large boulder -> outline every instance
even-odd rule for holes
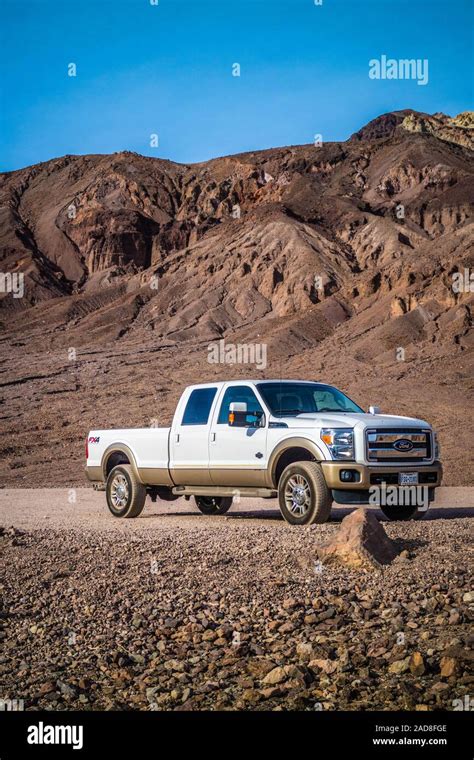
[[[373,512],[364,508],[360,508],[343,518],[339,531],[333,539],[318,549],[318,557],[323,564],[337,563],[352,567],[375,567],[390,564],[398,554],[397,546],[387,535],[382,524],[378,521]]]

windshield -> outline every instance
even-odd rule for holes
[[[318,383],[264,382],[257,384],[258,389],[273,415],[278,417],[287,416],[292,416],[305,413],[334,412],[343,413],[363,413],[363,410],[339,390],[331,386]]]

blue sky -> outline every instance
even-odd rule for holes
[[[107,153],[126,149],[183,162],[201,161],[216,156],[283,145],[309,143],[320,133],[325,141],[344,139],[370,119],[387,111],[405,108],[454,114],[473,107],[472,0],[324,0],[320,7],[312,0],[159,0],[158,6],[147,0],[1,0],[0,79],[0,170],[7,171],[69,153]],[[368,78],[369,60],[383,55],[394,58],[426,58],[429,62],[429,82],[373,80]],[[77,77],[68,77],[68,63],[77,65]],[[151,134],[159,134],[159,147],[150,147]],[[240,63],[240,77],[232,76],[232,64]]]

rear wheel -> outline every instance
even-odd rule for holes
[[[230,509],[233,500],[232,497],[197,496],[194,497],[197,506],[202,513],[206,515],[221,515],[226,513]]]
[[[321,469],[318,463],[304,461],[291,464],[283,471],[278,485],[280,510],[285,520],[292,524],[303,525],[326,522],[329,518],[333,499],[331,491],[328,487]]]
[[[106,487],[106,498],[109,509],[115,517],[131,518],[138,517],[142,511],[146,500],[146,489],[144,485],[138,481],[130,465],[122,464],[113,468],[108,477]]]

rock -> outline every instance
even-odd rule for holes
[[[405,673],[409,669],[411,657],[406,657],[405,659],[394,661],[389,667],[389,672],[393,674],[398,675]]]
[[[61,681],[57,681],[57,685],[62,695],[66,697],[71,699],[77,697],[77,690],[69,684],[65,683]]]
[[[472,591],[468,592],[463,595],[463,601],[467,603],[473,603],[474,601],[474,592]]]
[[[262,680],[262,684],[273,685],[279,684],[290,679],[290,678],[301,677],[302,675],[301,671],[296,666],[290,665],[279,666],[271,670]]]
[[[296,599],[292,598],[288,598],[283,601],[283,609],[287,610],[291,610],[294,609],[299,606],[299,602]]]
[[[458,670],[458,661],[454,658],[449,656],[441,657],[440,666],[440,673],[442,677],[448,678],[456,674]]]
[[[418,652],[414,652],[410,657],[409,666],[410,672],[414,675],[419,676],[423,675],[425,671],[425,667],[422,655]]]
[[[296,645],[296,653],[303,659],[310,658],[313,652],[313,647],[311,643],[301,642]]]
[[[260,694],[262,695],[264,699],[268,699],[274,697],[280,696],[283,692],[281,688],[282,687],[275,686],[271,687],[270,687],[260,690]]]
[[[276,668],[275,663],[269,660],[261,658],[254,658],[249,660],[247,665],[247,669],[250,674],[256,678],[262,678],[266,676],[269,672]]]
[[[314,659],[309,662],[308,666],[312,669],[317,669],[322,670],[325,674],[330,674],[335,672],[337,668],[337,662],[329,659]]]
[[[56,691],[56,685],[53,681],[50,681],[43,683],[40,687],[38,691],[39,695],[43,695],[51,693]]]
[[[343,519],[339,530],[335,538],[317,550],[318,557],[325,564],[339,563],[350,567],[363,568],[371,568],[389,564],[394,560],[398,553],[396,545],[387,535],[383,526],[377,519],[373,513],[363,508],[359,508]]]

